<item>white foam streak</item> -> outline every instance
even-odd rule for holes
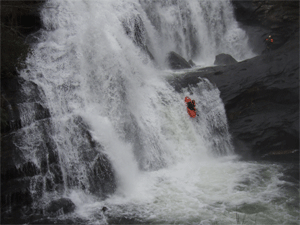
[[[84,114],[85,119],[91,124],[93,130],[92,134],[94,138],[97,142],[101,143],[105,150],[105,152],[108,156],[116,172],[117,180],[118,184],[118,188],[117,192],[122,195],[127,194],[134,192],[135,186],[135,181],[139,174],[138,171],[138,166],[130,144],[123,141],[119,139],[111,123],[108,118],[103,117],[95,116],[95,112]]]
[[[213,65],[216,55],[223,53],[230,54],[239,61],[254,56],[248,44],[248,38],[246,34],[238,25],[234,18],[233,11],[230,1],[225,0],[219,1],[204,0],[174,1],[163,0],[154,2],[146,1],[141,1],[143,8],[147,14],[147,16],[157,31],[156,38],[151,36],[149,41],[156,45],[153,48],[153,53],[158,60],[166,56],[170,51],[174,51],[181,55],[188,60],[190,59],[203,66]],[[153,33],[149,29],[147,33]],[[159,40],[157,42],[157,36],[159,36]],[[159,64],[162,66],[160,60]]]

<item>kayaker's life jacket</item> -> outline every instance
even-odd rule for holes
[[[187,103],[187,107],[191,110],[194,110],[195,112],[195,106],[191,101]]]
[[[265,40],[269,43],[273,43],[273,39],[272,38],[270,39],[268,38]]]

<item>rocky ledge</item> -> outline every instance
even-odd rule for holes
[[[186,73],[179,78],[171,78],[170,83],[174,86],[175,90],[180,92],[184,87],[196,85],[199,81],[199,78],[206,78],[217,86],[220,91],[220,96],[224,102],[231,132],[236,151],[244,156],[249,156],[257,158],[266,158],[269,156],[280,158],[288,154],[290,160],[299,160],[299,55],[299,35],[296,35],[278,49],[272,51],[268,54],[258,56],[232,65],[211,67],[200,69],[196,71]],[[273,154],[275,150],[277,154]],[[289,156],[293,153],[293,157]]]
[[[235,0],[231,0],[236,18],[240,25],[247,33],[249,37],[249,43],[254,51],[258,56],[244,61],[232,64],[224,63],[216,64],[217,66],[185,72],[180,78],[171,78],[170,83],[174,86],[175,90],[180,92],[184,87],[196,85],[201,78],[206,78],[216,85],[220,91],[220,95],[225,105],[228,120],[236,152],[246,157],[295,162],[299,162],[299,1]],[[265,47],[264,40],[268,35],[272,35],[274,42],[269,53],[263,54]]]

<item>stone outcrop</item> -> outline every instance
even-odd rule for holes
[[[299,36],[296,36],[288,41],[285,45],[277,49],[266,55],[263,55],[237,63],[233,65],[205,68],[194,72],[187,73],[183,76],[169,81],[177,91],[190,85],[194,85],[198,83],[200,78],[206,78],[216,85],[221,92],[220,96],[224,102],[231,132],[236,147],[236,151],[243,155],[253,156],[259,158],[273,151],[291,151],[299,148]],[[293,151],[297,157],[298,151]]]
[[[71,178],[69,175],[64,180],[61,163],[59,159],[56,141],[53,139],[54,131],[51,115],[44,102],[45,96],[35,83],[27,81],[18,77],[7,78],[2,79],[1,86],[2,106],[1,104],[2,113],[6,113],[8,123],[1,127],[1,199],[2,221],[9,222],[8,218],[10,213],[14,213],[18,210],[23,207],[31,208],[31,204],[42,199],[45,192],[54,192],[62,195],[65,186],[79,185],[79,189],[82,184],[78,181],[76,176]],[[89,131],[89,127],[80,116],[72,118],[75,122],[80,135],[84,140],[77,146],[81,161],[86,167],[86,173],[89,184],[82,188],[102,199],[116,190],[116,183],[113,169],[110,162],[105,154],[101,152],[102,146],[93,139]]]
[[[21,140],[31,133],[27,132],[30,126],[32,129],[39,128],[44,131],[39,134],[43,139],[40,143],[40,150],[36,154],[40,154],[41,160],[44,164],[48,161],[54,166],[58,163],[58,158],[54,151],[55,144],[51,137],[50,115],[49,110],[43,105],[43,93],[39,91],[36,84],[17,77],[1,79],[1,112],[6,118],[6,123],[2,121],[1,132],[1,208],[3,213],[9,208],[13,210],[25,205],[29,205],[33,202],[33,197],[30,192],[30,180],[44,172],[36,164],[29,160],[25,160],[23,153],[20,149],[26,146],[18,145]],[[53,172],[55,179],[62,182],[61,171],[51,167],[51,171]],[[23,91],[22,85],[27,85],[29,92]]]
[[[37,0],[27,1],[22,0],[18,1],[1,1],[1,79],[6,77],[10,78],[17,75],[18,73],[16,69],[22,67],[22,63],[25,59],[28,53],[30,48],[26,40],[29,35],[36,32],[41,28],[42,24],[39,13],[41,7],[45,1],[43,0]]]
[[[54,200],[48,204],[46,208],[46,212],[51,215],[64,214],[70,213],[74,211],[76,207],[75,205],[70,199],[66,198],[61,198],[57,200]]]
[[[6,1],[1,4],[1,97],[1,215],[2,223],[26,223],[19,218],[14,218],[16,214],[26,211],[30,213],[36,213],[42,216],[41,212],[33,212],[37,209],[32,208],[32,204],[42,199],[44,192],[55,192],[61,195],[65,187],[69,185],[70,177],[64,178],[57,151],[57,145],[53,138],[53,126],[50,113],[44,101],[44,94],[35,83],[26,81],[18,76],[18,69],[25,68],[22,64],[30,48],[27,42],[30,38],[29,35],[40,29],[42,25],[40,19],[39,10],[44,1],[37,1]],[[102,147],[92,140],[88,127],[81,118],[76,118],[77,126],[85,140],[80,147],[82,161],[87,165],[87,172],[90,185],[83,188],[101,198],[105,198],[109,194],[114,192],[116,187],[114,173],[107,156],[98,151]],[[64,208],[64,213],[70,210]]]
[[[114,172],[106,155],[100,151],[103,147],[93,140],[86,123],[80,117],[74,118],[78,129],[84,140],[78,148],[82,162],[86,165],[86,171],[89,184],[84,186],[78,180],[76,176],[63,176],[62,167],[58,154],[58,146],[53,138],[54,130],[50,112],[44,101],[44,94],[35,83],[26,81],[18,76],[18,69],[24,69],[22,63],[29,51],[28,41],[36,41],[30,35],[40,29],[42,25],[39,14],[39,10],[44,0],[34,1],[4,1],[1,5],[1,102],[1,215],[2,223],[24,224],[29,222],[16,215],[26,211],[28,216],[32,213],[42,218],[44,213],[38,210],[44,207],[43,197],[45,192],[62,194],[65,187],[75,185],[100,198],[104,198],[115,191],[116,187]],[[72,203],[64,198],[51,203],[47,209],[50,214],[57,212],[56,208],[63,208],[64,213],[70,212],[74,209]],[[38,208],[34,207],[32,203],[38,204]],[[137,37],[137,41],[143,41]],[[36,220],[31,217],[30,221]],[[135,44],[143,44],[139,42]]]
[[[191,58],[188,62],[192,68],[193,67],[196,66],[196,65],[192,59]]]
[[[222,54],[217,55],[215,59],[214,65],[228,65],[233,64],[238,62],[231,56],[232,55],[222,53]]]
[[[258,0],[231,0],[233,5],[236,18],[240,25],[248,34],[249,38],[249,42],[255,52],[259,54],[265,49],[264,41],[268,35],[272,35],[274,42],[273,48],[276,49],[278,48],[288,41],[290,37],[294,36],[298,32],[299,26],[299,1],[280,1]]]
[[[176,53],[172,51],[172,52],[169,53],[167,57],[167,61],[171,69],[185,69],[190,68],[192,67],[189,62],[186,61],[183,57]]]
[[[220,96],[224,102],[231,132],[234,142],[236,151],[245,156],[260,158],[278,159],[282,158],[298,162],[299,158],[299,1],[275,1],[253,0],[246,1],[232,0],[236,17],[241,27],[248,33],[250,45],[259,56],[231,65],[206,68],[191,72],[169,81],[178,92],[186,86],[198,84],[199,78],[206,78],[216,85],[220,91]],[[266,48],[264,40],[270,33],[274,40],[272,51],[266,54],[260,55]]]

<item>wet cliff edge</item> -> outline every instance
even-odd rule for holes
[[[200,69],[192,72],[188,72],[179,77],[173,77],[169,81],[176,91],[180,92],[183,88],[196,85],[201,79],[205,78],[217,86],[220,91],[220,96],[224,103],[231,133],[236,152],[246,158],[281,160],[299,162],[299,55],[299,35],[297,33],[281,47],[268,53],[235,64],[224,66],[218,66]]]

